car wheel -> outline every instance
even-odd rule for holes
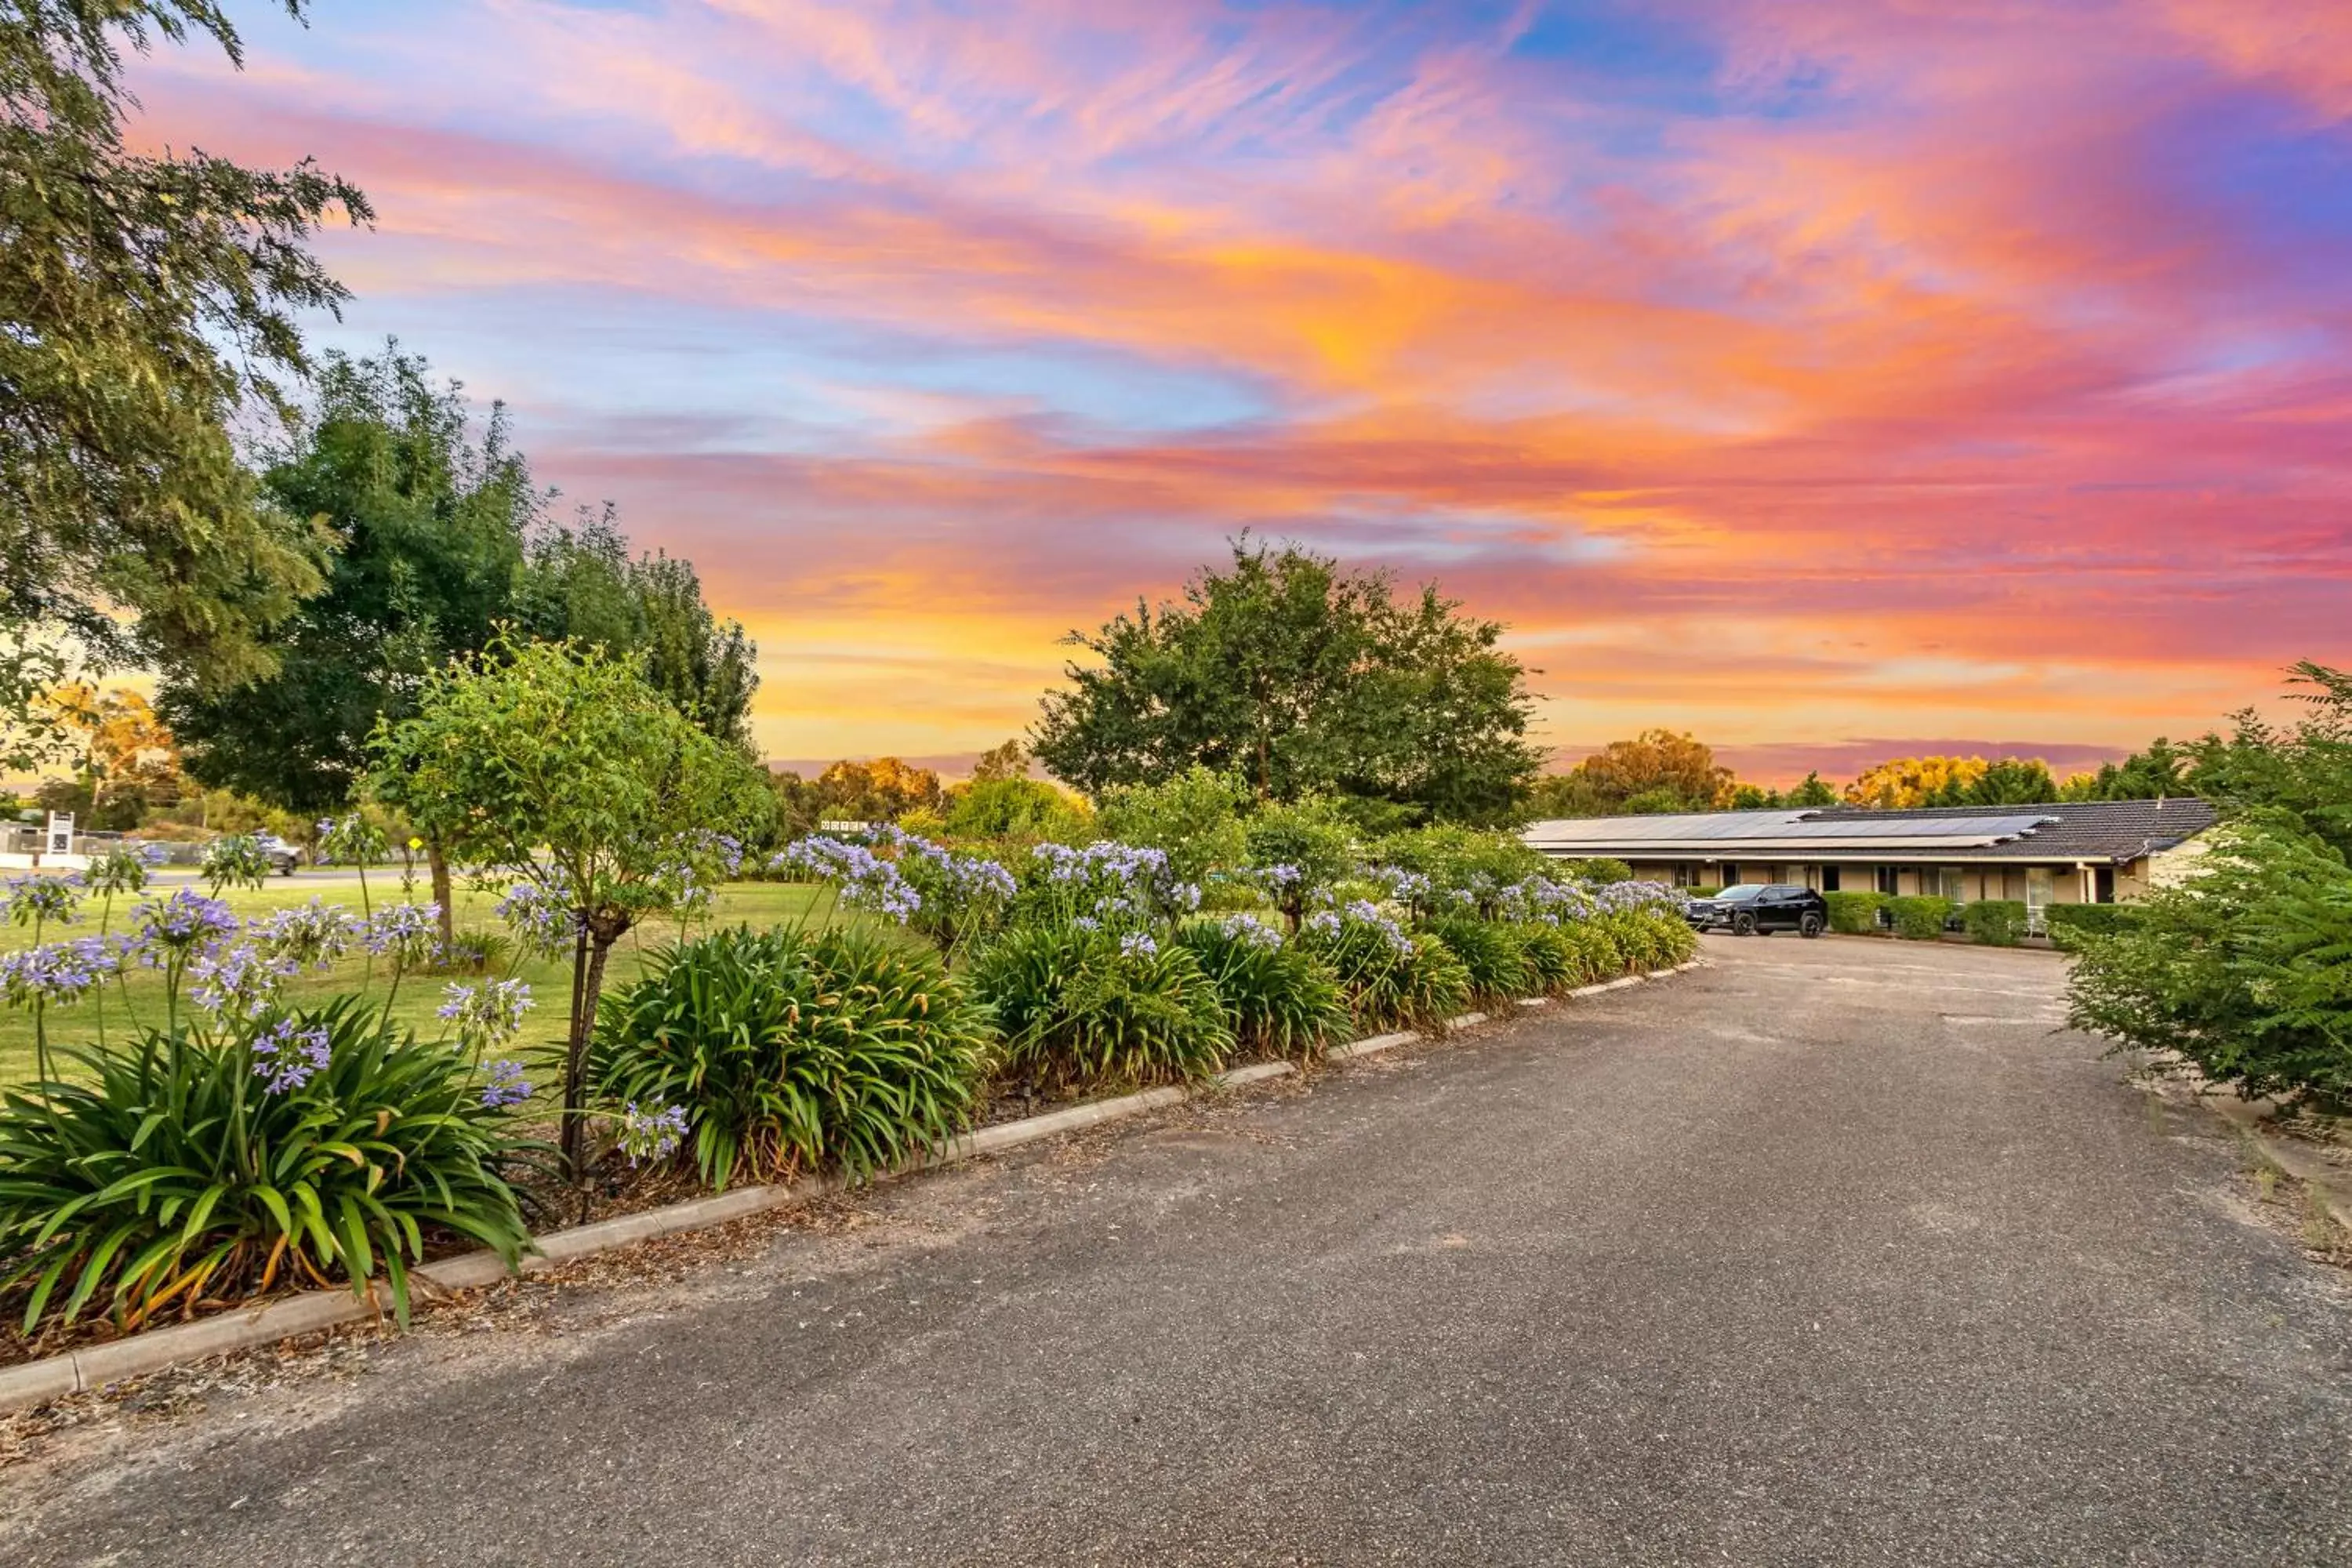
[[[1735,935],[1747,936],[1755,935],[1758,931],[1758,923],[1755,915],[1749,912],[1741,912],[1733,918],[1731,930]]]
[[[1815,939],[1822,934],[1823,923],[1820,915],[1808,913],[1801,917],[1799,929],[1801,936],[1808,939]]]

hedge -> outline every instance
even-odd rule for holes
[[[2136,906],[2117,904],[2053,904],[2045,906],[2045,915],[2053,941],[2062,941],[2069,934],[2113,934],[2136,928],[2144,921],[2144,910]]]
[[[1973,942],[1988,945],[2018,946],[2027,932],[2028,908],[2022,900],[1982,900],[1965,905],[1960,911],[1963,926]]]
[[[1887,896],[1873,891],[1836,891],[1824,894],[1831,930],[1843,934],[1867,935],[1878,932],[1878,914],[1887,902]]]
[[[1894,921],[1896,935],[1904,940],[1932,941],[1940,936],[1954,906],[1951,900],[1935,896],[1895,897],[1887,901],[1887,908]]]
[[[1718,886],[1693,886],[1681,890],[1688,897],[1695,899],[1711,899],[1724,890]]]

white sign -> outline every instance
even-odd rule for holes
[[[48,816],[44,854],[54,855],[66,855],[71,853],[75,821],[74,814],[51,812]]]

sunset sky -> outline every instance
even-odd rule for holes
[[[369,190],[381,222],[325,247],[359,300],[319,341],[362,350],[390,333],[513,412],[537,474],[573,500],[615,500],[635,539],[686,554],[761,645],[760,741],[776,757],[970,753],[1019,731],[1059,667],[1058,634],[1174,587],[1244,525],[1425,580],[1507,622],[1542,692],[1542,738],[1569,752],[1658,722],[1696,731],[1763,777],[1959,739],[2077,761],[2210,724],[2302,656],[2352,662],[2352,12],[2344,0],[1700,0],[1427,5],[1076,0],[318,0],[307,31],[240,0],[249,68],[167,48],[137,73],[150,139],[280,164],[310,153]]]

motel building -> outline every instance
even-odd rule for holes
[[[2205,847],[2199,837],[2215,820],[2210,804],[2198,798],[2017,806],[1892,810],[1847,806],[1537,821],[1522,834],[1529,847],[1563,859],[1615,858],[1628,863],[1641,879],[1692,888],[1721,888],[1744,883],[1801,884],[1824,892],[1873,890],[1896,896],[1942,896],[1958,905],[1990,898],[2024,902],[2036,931],[2049,904],[2126,902],[2180,879]]]

